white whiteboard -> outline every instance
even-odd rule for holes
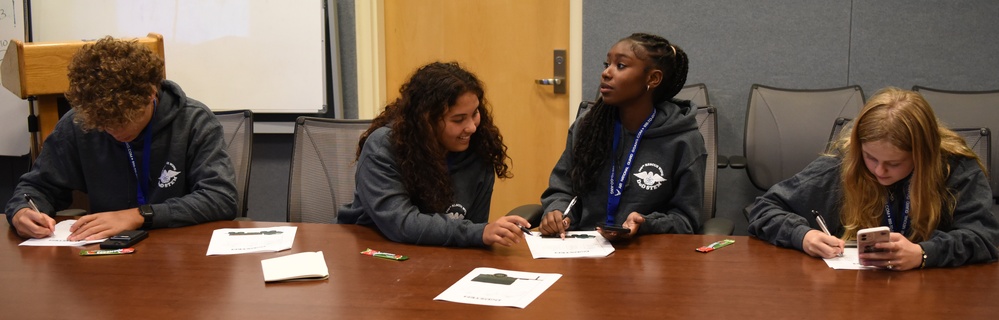
[[[0,155],[7,156],[21,156],[29,153],[29,137],[27,124],[28,110],[28,103],[5,88],[0,88],[0,127]],[[22,0],[0,0],[0,63],[2,63],[4,53],[11,39],[24,40],[24,20]]]
[[[213,110],[249,109],[255,112],[272,113],[315,113],[324,109],[326,104],[324,22],[323,0],[32,0],[31,5],[33,42],[92,40],[109,35],[116,37],[145,37],[150,31],[164,36],[167,79],[177,82],[189,96],[203,102]]]

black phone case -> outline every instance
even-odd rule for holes
[[[100,243],[100,249],[119,249],[131,247],[147,237],[148,233],[143,230],[127,230],[113,236]]]
[[[629,233],[632,231],[631,230],[622,226],[610,225],[605,224],[600,227],[605,231],[615,232],[620,233]]]

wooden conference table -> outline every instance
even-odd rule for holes
[[[626,244],[615,244],[616,252],[604,259],[533,259],[525,241],[513,247],[461,249],[395,244],[370,228],[351,225],[299,224],[293,249],[282,252],[219,256],[205,256],[212,231],[219,228],[280,226],[288,223],[226,221],[181,228],[152,230],[148,239],[135,246],[137,252],[130,255],[79,257],[80,248],[58,247],[17,247],[21,240],[4,220],[0,219],[6,242],[0,250],[0,319],[131,319],[296,319],[300,318],[451,319],[602,319],[719,318],[952,319],[993,318],[999,314],[999,264],[982,264],[949,269],[932,269],[903,272],[835,270],[801,252],[779,248],[753,238],[738,236],[664,235],[644,236]],[[525,309],[472,305],[432,300],[476,266],[564,275]],[[264,284],[259,260],[298,252],[323,250],[330,273],[329,280]],[[359,255],[366,248],[407,255],[411,260],[400,262]],[[693,248],[726,238],[735,239],[735,244],[707,254],[695,252]]]

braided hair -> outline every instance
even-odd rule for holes
[[[610,156],[612,141],[611,137],[615,119],[617,115],[617,107],[605,104],[602,98],[598,98],[589,113],[581,119],[578,126],[579,137],[573,144],[572,156],[573,160],[569,170],[569,174],[574,194],[579,194],[591,190],[599,185],[596,180],[597,174],[606,164]],[[672,99],[685,86],[688,70],[688,58],[683,50],[660,36],[643,33],[635,33],[617,42],[630,42],[633,52],[647,64],[646,72],[655,69],[663,73],[664,81],[654,88],[652,98],[654,106]]]
[[[443,212],[452,203],[454,194],[445,158],[447,151],[437,140],[438,132],[442,130],[444,116],[463,94],[471,92],[477,96],[480,102],[478,108],[480,121],[476,131],[471,137],[469,150],[474,152],[483,161],[492,166],[495,173],[499,178],[510,178],[507,149],[487,107],[483,86],[477,77],[454,62],[434,62],[419,68],[400,89],[400,97],[390,104],[373,120],[372,125],[360,136],[357,152],[358,159],[369,135],[377,129],[387,125],[393,130],[389,137],[403,183],[413,203],[423,212]]]

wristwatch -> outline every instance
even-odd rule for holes
[[[144,220],[142,227],[142,229],[148,229],[152,226],[154,214],[152,207],[149,204],[139,206],[139,211]]]

